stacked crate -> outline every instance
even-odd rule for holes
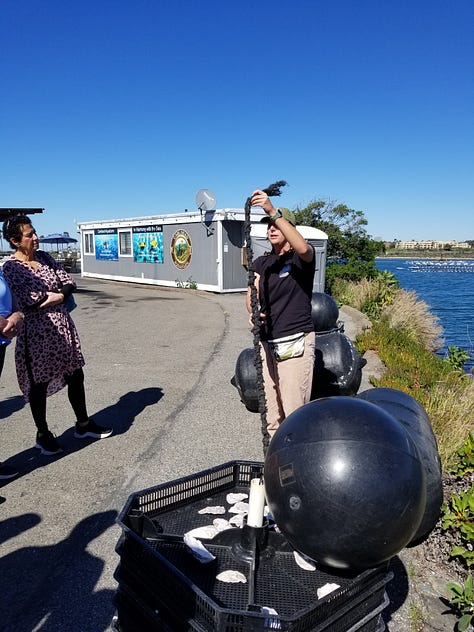
[[[216,559],[204,565],[192,555],[183,541],[184,532],[210,523],[213,517],[198,514],[198,510],[206,506],[224,505],[228,493],[248,492],[251,479],[262,475],[263,464],[255,462],[233,461],[199,473],[132,494],[128,500],[118,519],[123,531],[117,546],[120,562],[115,574],[118,583],[116,628],[121,632],[237,632],[279,630],[283,632],[380,632],[385,629],[380,614],[388,604],[385,588],[392,575],[385,565],[356,574],[338,572],[318,566],[314,571],[303,570],[295,563],[294,554],[284,536],[273,531],[269,535],[266,547],[260,552],[255,573],[250,577],[254,584],[254,603],[248,603],[249,587],[247,583],[223,583],[215,577],[224,570],[236,570],[249,578],[249,565],[234,554],[242,531],[236,528],[224,531],[211,540],[201,540]],[[318,600],[317,589],[328,583],[338,584],[340,588]],[[274,609],[279,615],[268,614],[262,607]]]

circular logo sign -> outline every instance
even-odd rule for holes
[[[186,231],[181,229],[176,231],[171,242],[171,254],[174,264],[181,269],[186,268],[190,262],[192,254],[192,247],[191,240]]]

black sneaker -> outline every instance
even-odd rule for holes
[[[96,424],[93,419],[89,419],[88,423],[82,426],[76,423],[74,436],[79,439],[85,438],[89,438],[102,439],[110,436],[113,432],[112,428],[103,427]]]
[[[57,441],[55,437],[50,431],[45,431],[40,437],[38,432],[36,438],[36,443],[35,447],[41,450],[42,455],[54,455],[62,452],[62,449]]]
[[[19,471],[14,468],[10,466],[5,465],[2,463],[0,463],[0,479],[4,480],[9,479],[16,477],[19,473]]]

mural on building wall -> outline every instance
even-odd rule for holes
[[[164,263],[163,240],[163,227],[160,225],[151,225],[149,226],[140,226],[132,227],[133,239],[133,257],[136,262],[153,263]]]
[[[96,260],[109,260],[118,261],[118,236],[116,228],[102,228],[100,229],[95,229],[94,234],[95,254]]]
[[[191,261],[192,251],[192,247],[191,240],[188,234],[185,230],[180,229],[174,233],[171,243],[171,254],[173,262],[178,269],[183,269],[187,267]]]

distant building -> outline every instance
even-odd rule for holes
[[[446,240],[442,241],[436,240],[431,240],[418,241],[413,240],[409,241],[398,241],[394,244],[396,248],[410,250],[408,249],[419,250],[439,250],[447,247],[455,249],[467,249],[472,247],[466,242],[458,242],[454,240]]]

